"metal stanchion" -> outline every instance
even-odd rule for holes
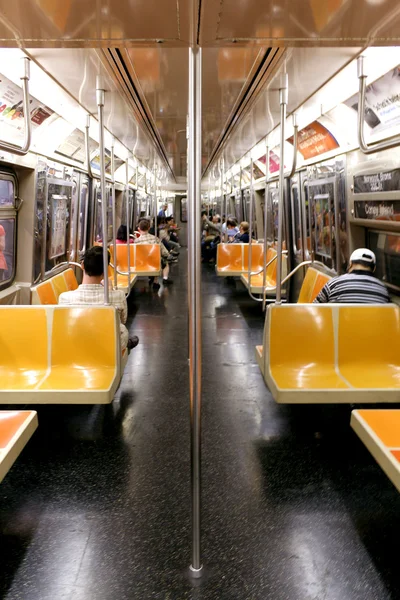
[[[113,275],[114,283],[114,287],[116,290],[118,286],[117,279],[117,263],[116,224],[116,209],[115,186],[115,162],[114,145],[115,141],[113,136],[112,138],[111,147],[111,167],[112,189],[112,220],[113,242],[113,248],[114,260],[113,258],[114,266]]]
[[[282,270],[282,258],[284,203],[284,186],[285,182],[284,171],[284,155],[285,133],[286,112],[288,100],[288,75],[284,73],[281,77],[281,83],[279,91],[280,101],[280,119],[281,123],[280,138],[280,158],[279,181],[279,193],[278,216],[278,237],[277,260],[276,285],[276,304],[281,304]]]
[[[190,570],[192,576],[198,577],[202,575],[201,546],[201,510],[200,506],[201,498],[201,229],[200,225],[201,197],[201,50],[194,41],[195,37],[193,32],[192,46],[189,50],[189,118],[188,161],[188,275],[189,288],[188,292],[189,314],[189,363],[191,434],[191,482],[192,516],[191,522],[192,536],[192,559]],[[194,31],[195,16],[192,15],[192,27]]]
[[[104,122],[103,115],[105,100],[105,94],[104,81],[101,76],[97,76],[96,81],[96,95],[98,110],[99,132],[100,173],[101,191],[102,225],[103,258],[104,274],[104,304],[109,305],[108,272],[108,248],[107,243],[108,239],[107,224],[106,184],[105,181],[105,159],[104,136]]]
[[[127,233],[127,260],[128,282],[128,290],[130,290],[131,276],[131,266],[130,243],[130,228],[129,221],[130,216],[129,197],[129,167],[128,156],[126,162],[126,186],[125,190],[126,206]]]
[[[264,246],[263,277],[263,302],[262,306],[264,312],[266,308],[266,274],[267,254],[268,250],[267,245],[267,227],[268,211],[269,179],[269,147],[267,142],[266,147],[266,170],[265,185],[264,208]]]

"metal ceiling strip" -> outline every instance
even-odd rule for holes
[[[108,70],[118,88],[125,97],[131,108],[136,119],[146,131],[156,149],[159,156],[165,165],[171,177],[175,180],[175,176],[167,158],[166,150],[157,129],[149,108],[143,94],[140,94],[138,90],[138,82],[131,71],[127,68],[127,61],[125,61],[121,51],[117,49],[108,49],[99,50],[105,59]]]
[[[220,156],[234,129],[239,125],[241,120],[250,109],[264,88],[270,78],[279,66],[285,53],[285,48],[267,48],[263,54],[262,61],[257,63],[257,68],[252,70],[246,83],[243,87],[242,91],[235,104],[211,155],[204,171],[203,177]]]

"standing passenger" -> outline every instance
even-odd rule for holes
[[[334,278],[327,282],[314,301],[314,303],[343,303],[366,304],[382,304],[390,302],[389,294],[385,285],[373,275],[376,267],[376,258],[374,253],[367,248],[361,248],[354,251],[350,257],[349,273]]]

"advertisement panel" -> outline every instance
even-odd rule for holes
[[[305,160],[318,156],[339,147],[339,145],[337,141],[327,128],[322,125],[317,120],[312,123],[298,132],[298,150],[302,155]],[[286,140],[293,145],[294,141],[294,136]]]
[[[384,75],[373,83],[367,86],[365,97],[365,121],[372,130],[379,131],[394,127],[400,125],[400,65]],[[345,102],[345,105],[357,111],[358,109],[358,94],[353,96]]]
[[[1,74],[0,76],[0,115],[1,135],[2,139],[15,143],[19,143],[23,140],[24,128],[23,97],[22,88],[12,82]],[[30,117],[33,129],[38,127],[53,114],[52,110],[38,101],[30,95]]]

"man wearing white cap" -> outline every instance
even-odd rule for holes
[[[331,279],[323,288],[314,301],[316,303],[343,303],[366,304],[382,304],[390,302],[389,294],[385,285],[373,275],[376,265],[376,259],[375,254],[370,250],[365,248],[361,248],[354,251],[350,257],[348,273]]]

